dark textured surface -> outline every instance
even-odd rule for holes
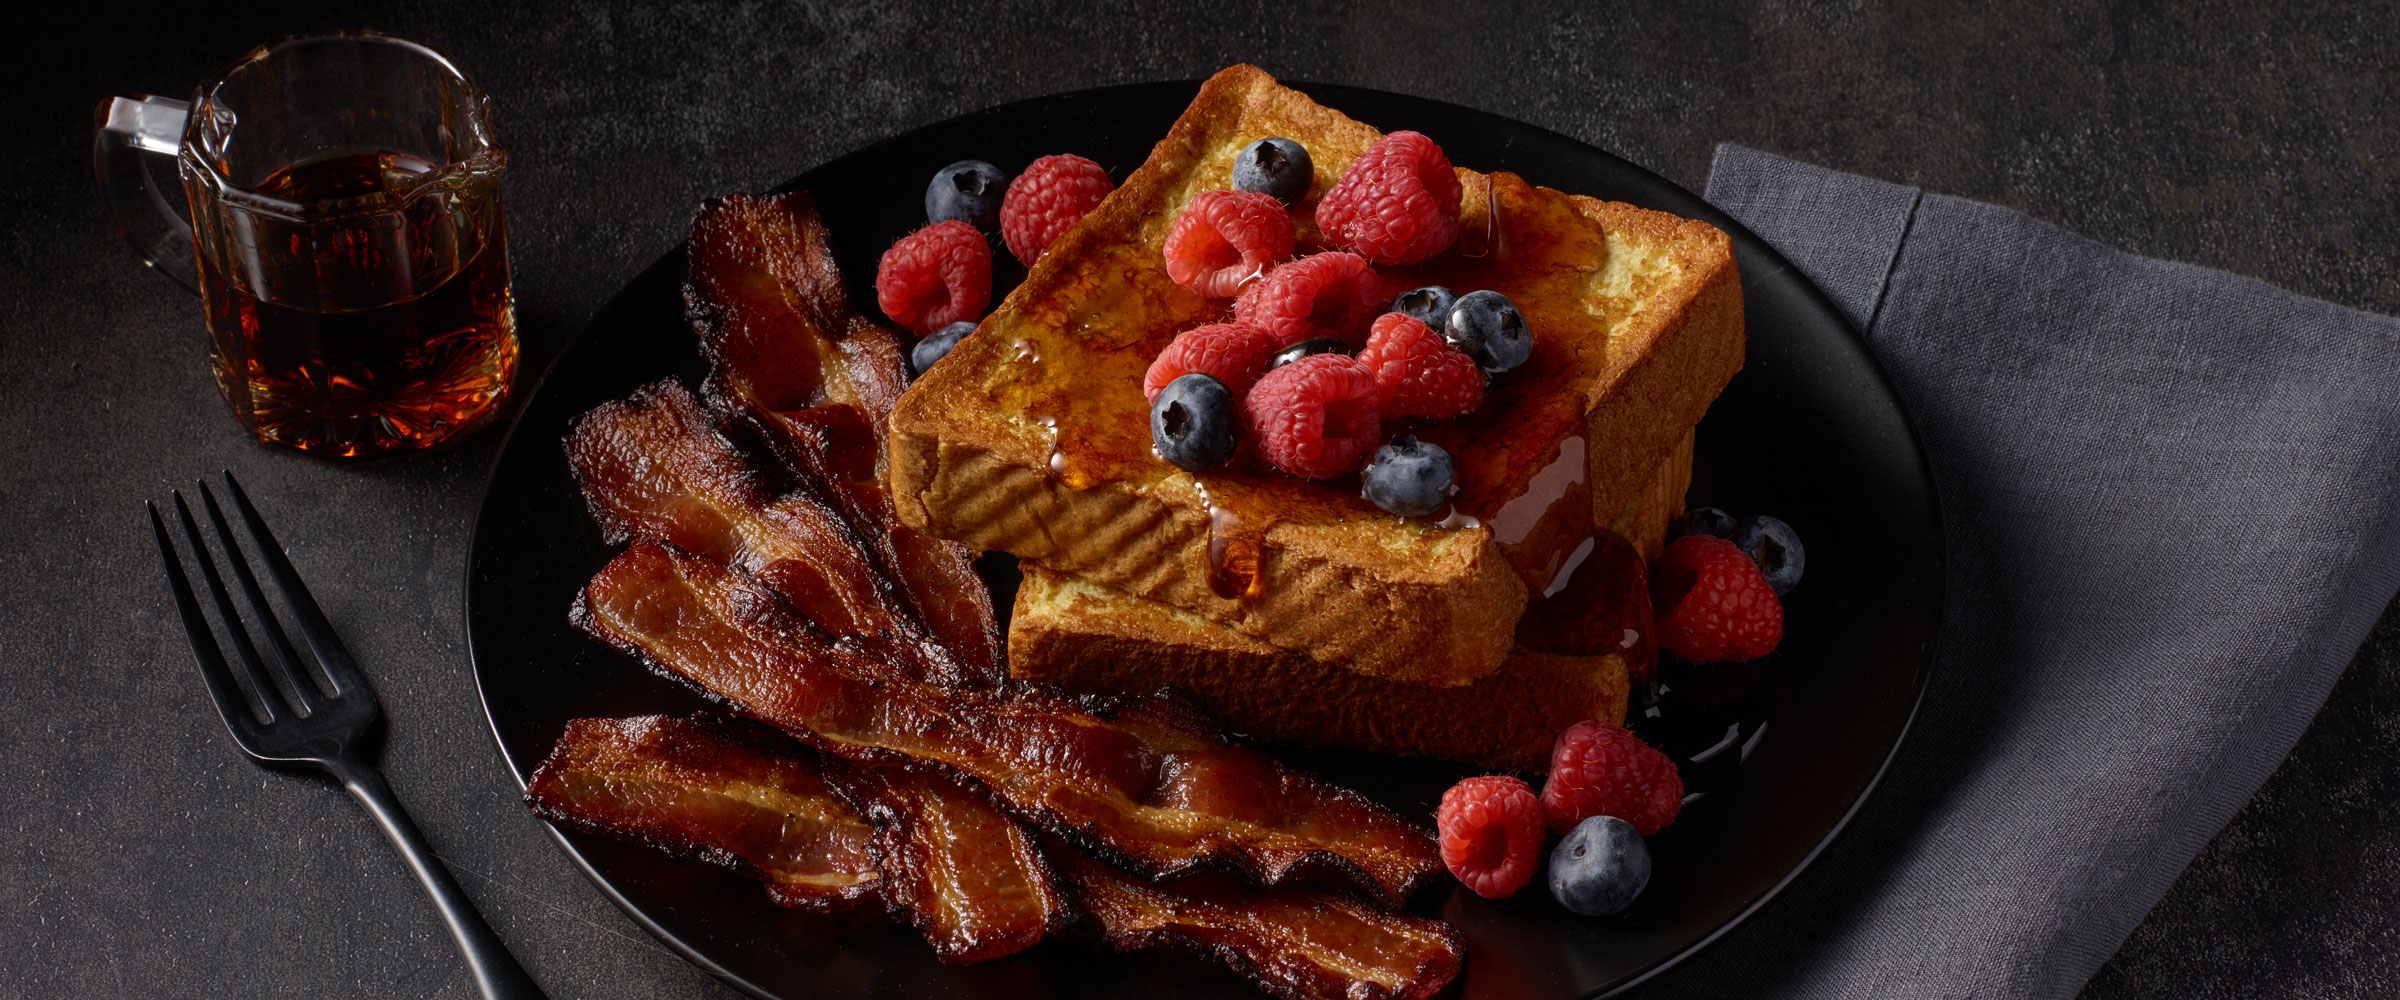
[[[12,116],[0,181],[0,509],[10,541],[0,547],[1,776],[14,797],[0,824],[0,993],[28,996],[471,996],[469,983],[422,897],[364,818],[326,784],[257,770],[237,756],[210,713],[159,587],[137,501],[224,466],[244,476],[379,686],[393,724],[383,760],[395,788],[501,933],[557,996],[723,996],[705,976],[662,951],[590,889],[519,806],[475,704],[459,627],[459,578],[475,494],[496,434],[442,456],[344,468],[263,450],[242,438],[204,375],[195,303],[137,266],[106,228],[87,173],[91,106],[112,91],[182,93],[253,43],[290,30],[374,26],[443,47],[495,94],[515,165],[507,191],[521,322],[537,369],[618,285],[675,242],[700,197],[774,182],[878,136],[1004,100],[1127,80],[1196,76],[1243,58],[1283,75],[1394,89],[1493,110],[1594,142],[1698,190],[1718,139],[2009,206],[2127,250],[2229,269],[2358,308],[2400,313],[2399,16],[2382,6],[2293,13],[2231,3],[2173,11],[2084,7],[2041,18],[2002,9],[1884,12],[1840,4],[1474,10],[1472,24],[1444,26],[1459,4],[1247,12],[1175,3],[1152,21],[1090,15],[1088,4],[964,14],[951,6],[588,5],[539,12],[440,2],[406,9],[250,6],[216,20],[174,11],[9,33]],[[2090,998],[2379,995],[2400,979],[2392,889],[2400,880],[2400,615],[2387,615],[2296,752],[2085,990]]]

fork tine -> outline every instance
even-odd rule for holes
[[[256,619],[269,639],[285,677],[296,690],[300,699],[313,707],[313,696],[332,697],[334,689],[319,681],[319,675],[306,667],[261,590],[211,490],[204,481],[197,484],[212,527],[222,549],[227,555],[231,571]]]
[[[258,724],[248,699],[235,683],[186,576],[154,502],[145,501],[170,588],[175,598],[198,667],[222,718],[238,738],[255,731]],[[266,719],[271,724],[276,718],[270,706]],[[205,553],[198,556],[205,562]]]
[[[271,575],[282,592],[307,643],[340,695],[354,686],[364,686],[364,679],[353,660],[274,537],[238,482],[228,470],[222,474],[234,505]]]
[[[266,675],[264,666],[241,621],[217,572],[193,517],[180,493],[176,491],[173,496],[180,524],[210,592],[216,609],[259,702],[266,706],[269,718],[289,713],[289,704],[283,700],[283,694]],[[307,703],[302,698],[301,710],[306,711]]]

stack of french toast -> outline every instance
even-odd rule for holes
[[[721,863],[758,879],[777,905],[821,911],[876,900],[952,963],[996,959],[1065,933],[1120,949],[1178,946],[1213,958],[1281,997],[1427,997],[1460,973],[1463,935],[1405,905],[1444,865],[1425,823],[1290,767],[1245,742],[1334,746],[1519,769],[1539,768],[1561,730],[1584,720],[1622,721],[1630,684],[1653,655],[1644,570],[1683,502],[1698,419],[1743,360],[1741,293],[1726,237],[1704,224],[1463,169],[1460,249],[1386,274],[1391,283],[1501,290],[1540,332],[1533,355],[1468,417],[1409,428],[1456,456],[1457,491],[1440,515],[1401,518],[1361,499],[1357,478],[1310,481],[1239,467],[1193,473],[1153,455],[1143,370],[1177,332],[1223,313],[1165,275],[1160,248],[1171,221],[1198,192],[1224,188],[1234,152],[1269,135],[1305,142],[1316,174],[1296,218],[1380,135],[1247,67],[1213,77],[1145,163],[1053,243],[1001,306],[911,385],[899,337],[852,306],[824,224],[808,194],[716,198],[694,220],[685,303],[710,368],[697,392],[666,379],[585,414],[567,440],[568,462],[614,555],[579,595],[571,615],[587,633],[709,697],[721,710],[699,716],[574,719],[527,789],[530,806],[551,821]],[[1024,573],[1005,637],[972,560],[975,550],[1013,552]],[[1304,224],[1303,253],[1325,241]]]
[[[1320,481],[1235,469],[1190,473],[1154,455],[1141,374],[1178,330],[1220,319],[1225,309],[1170,279],[1160,251],[1174,219],[1197,193],[1227,188],[1236,153],[1261,137],[1292,137],[1308,148],[1316,178],[1292,214],[1298,221],[1381,132],[1320,105],[1249,66],[1214,76],[1144,165],[1061,239],[994,313],[901,397],[891,419],[890,483],[900,519],[915,530],[1019,557],[1025,576],[1008,629],[1008,664],[1013,675],[1091,693],[1181,688],[1235,729],[1270,742],[1342,746],[1512,768],[1539,769],[1559,731],[1582,719],[1622,720],[1630,672],[1643,671],[1650,646],[1635,560],[1656,554],[1689,482],[1695,425],[1744,359],[1742,296],[1728,238],[1707,224],[1463,169],[1460,249],[1383,275],[1393,289],[1432,284],[1505,292],[1537,331],[1533,358],[1493,384],[1474,415],[1416,429],[1455,459],[1458,494],[1441,519],[1393,517],[1360,497],[1356,479]],[[1302,222],[1301,253],[1323,247],[1323,236]],[[1632,600],[1596,602],[1594,590],[1614,587]],[[1570,610],[1613,617],[1571,622]]]

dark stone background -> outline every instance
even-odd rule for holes
[[[869,6],[591,3],[522,10],[488,1],[138,11],[115,5],[8,22],[0,202],[0,737],[0,993],[19,996],[471,996],[471,986],[420,894],[357,810],[324,784],[256,769],[236,754],[209,709],[159,582],[138,501],[223,467],[248,481],[379,686],[392,724],[383,760],[393,786],[501,933],[556,996],[727,996],[604,903],[517,803],[468,679],[458,589],[474,503],[497,433],[443,455],[352,469],[265,450],[242,437],[204,374],[196,304],[135,264],[105,223],[88,171],[92,107],[107,94],[139,90],[181,95],[254,43],[285,32],[371,26],[442,47],[495,94],[514,165],[507,189],[521,324],[537,372],[614,289],[674,243],[702,197],[772,183],[883,135],[992,104],[1091,85],[1198,76],[1243,59],[1285,76],[1386,88],[1496,111],[1593,142],[1699,190],[1713,142],[1724,140],[2014,208],[2135,252],[2218,266],[2363,309],[2400,313],[2400,17],[2384,6],[2289,12],[2258,4],[2072,6],[2042,15],[1990,6],[1889,11],[1839,3],[1523,7],[1435,1],[1392,8],[1160,3],[1154,17],[912,1]],[[2387,995],[2400,979],[2392,890],[2400,880],[2400,614],[2388,614],[2288,763],[2207,850],[2084,993],[2085,998]],[[1680,977],[1710,974],[1707,955],[1644,993],[1671,997]]]

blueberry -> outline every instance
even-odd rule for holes
[[[1549,857],[1549,885],[1554,898],[1569,911],[1589,917],[1607,916],[1625,910],[1643,891],[1651,874],[1652,860],[1645,842],[1630,823],[1613,816],[1597,815],[1583,820],[1559,842]]]
[[[960,339],[974,331],[978,325],[971,321],[961,321],[946,326],[919,340],[911,351],[910,362],[914,375],[921,375],[950,352]]]
[[[1288,205],[1295,204],[1307,195],[1313,179],[1313,165],[1307,150],[1298,142],[1286,138],[1275,137],[1258,140],[1246,147],[1238,154],[1232,173],[1233,189],[1267,194]]]
[[[1442,334],[1448,325],[1450,314],[1459,297],[1449,288],[1436,285],[1422,287],[1401,293],[1390,304],[1389,311],[1404,314],[1423,323],[1436,334]]]
[[[1767,581],[1778,595],[1788,593],[1801,579],[1805,566],[1805,550],[1795,530],[1779,519],[1765,515],[1755,515],[1741,523],[1730,535],[1730,540],[1758,563]]]
[[[997,167],[985,161],[965,160],[948,165],[936,174],[927,188],[924,204],[928,222],[964,221],[981,231],[989,232],[997,230],[1000,210],[1008,179]]]
[[[1450,312],[1443,333],[1445,340],[1475,359],[1483,371],[1495,373],[1507,371],[1526,361],[1532,353],[1533,340],[1522,314],[1511,300],[1497,291],[1483,290],[1460,295]]]
[[[1317,337],[1301,341],[1283,349],[1273,356],[1270,366],[1270,370],[1311,355],[1333,353],[1348,353],[1349,344],[1337,337]]]
[[[1382,509],[1403,516],[1422,516],[1430,514],[1447,503],[1453,491],[1454,465],[1446,451],[1437,445],[1420,441],[1412,435],[1398,435],[1375,452],[1363,470],[1362,495]]]
[[[1236,399],[1220,380],[1203,373],[1190,373],[1173,380],[1159,393],[1151,407],[1150,420],[1155,450],[1161,458],[1189,471],[1201,471],[1221,465],[1233,456],[1237,442]]]
[[[1668,542],[1689,535],[1704,535],[1712,537],[1725,538],[1731,536],[1739,525],[1738,520],[1723,510],[1712,507],[1699,507],[1688,510],[1671,521],[1666,534]]]

